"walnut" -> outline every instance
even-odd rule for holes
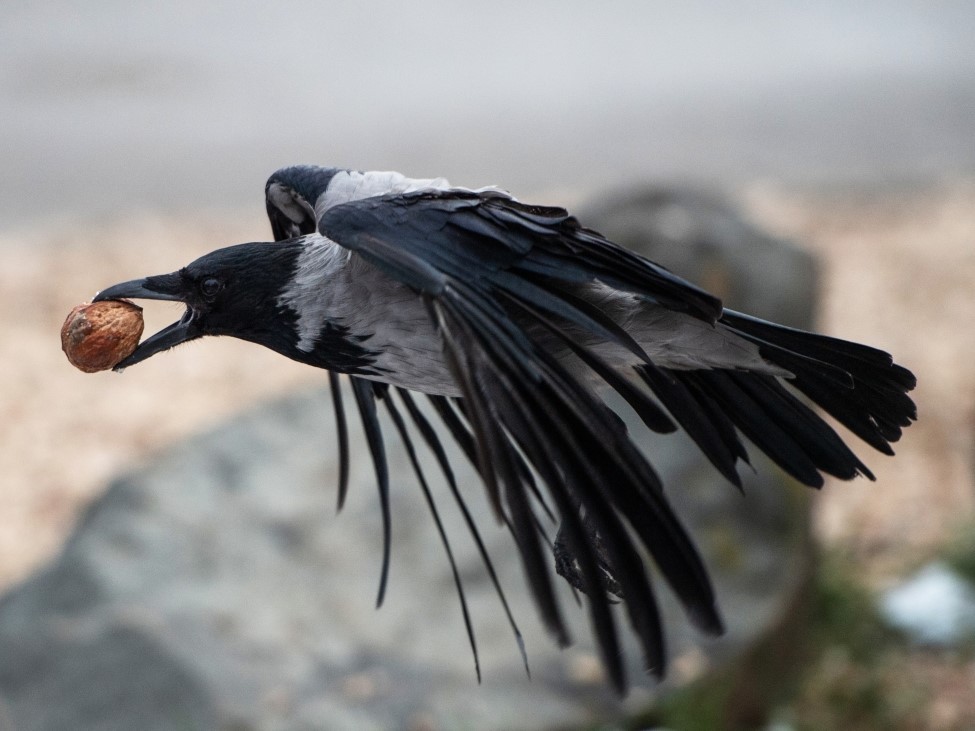
[[[110,369],[134,352],[137,347],[144,328],[142,308],[128,301],[107,300],[77,306],[70,312],[61,330],[62,349],[71,363],[80,370],[89,373]]]

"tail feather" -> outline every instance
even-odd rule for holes
[[[743,435],[796,479],[815,488],[823,484],[823,473],[850,480],[860,474],[874,480],[874,476],[833,429],[776,377],[736,369],[682,370],[640,365],[635,370],[721,473],[737,486],[742,485],[734,465],[739,458],[747,462],[747,454],[737,434]],[[915,377],[883,351],[863,345],[781,326],[727,310],[719,323],[758,346],[762,358],[794,374],[786,383],[815,403],[875,449],[886,454],[894,454],[890,444],[900,438],[903,429],[916,419],[916,406],[907,394],[915,385]]]
[[[770,361],[791,371],[795,377],[788,382],[875,449],[887,454],[894,454],[889,444],[900,439],[903,430],[917,418],[916,406],[907,393],[916,386],[916,378],[909,370],[895,363],[888,353],[869,346],[780,326],[745,315],[727,311],[720,321],[742,336],[758,345],[761,354]],[[847,373],[848,386],[838,389],[835,379],[836,368]]]
[[[788,473],[806,485],[818,487],[823,484],[822,472],[847,480],[861,474],[873,478],[870,472],[825,422],[770,376],[724,370],[684,372],[679,376],[700,392],[713,399],[744,435]]]

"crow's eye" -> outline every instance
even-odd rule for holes
[[[212,300],[219,292],[223,286],[222,282],[218,279],[213,277],[208,277],[200,282],[200,290],[205,299]]]

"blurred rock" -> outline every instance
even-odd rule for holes
[[[892,626],[903,632],[917,645],[946,648],[955,647],[975,639],[975,588],[946,564],[937,561],[927,565],[905,581],[883,593],[880,599],[880,609],[885,620]]]
[[[643,189],[608,194],[581,208],[579,218],[583,225],[601,232],[612,240],[639,252],[722,298],[727,307],[795,327],[811,328],[815,309],[817,276],[812,256],[782,239],[772,236],[749,223],[726,201],[714,193],[659,187],[647,187]]]
[[[331,408],[325,392],[311,391],[279,400],[167,451],[146,467],[119,479],[93,504],[56,561],[0,600],[0,717],[21,731],[65,729],[226,729],[236,731],[290,729],[533,729],[585,725],[642,711],[659,695],[754,655],[755,647],[791,647],[811,560],[805,493],[755,455],[756,472],[744,469],[745,497],[723,481],[684,435],[648,435],[625,407],[620,407],[635,437],[646,449],[710,567],[729,632],[717,641],[693,633],[665,585],[657,583],[671,658],[669,681],[658,687],[642,673],[639,653],[627,631],[624,644],[634,691],[622,702],[608,691],[592,646],[585,612],[561,585],[563,605],[576,645],[559,652],[537,622],[509,534],[495,524],[476,476],[455,449],[448,450],[524,637],[532,676],[526,678],[516,643],[463,521],[430,458],[424,460],[466,589],[479,648],[483,682],[479,687],[448,565],[405,454],[387,426],[393,490],[393,565],[384,607],[374,610],[381,552],[381,529],[373,476],[362,434],[353,417],[351,435],[356,455],[348,501],[340,516],[334,516],[336,463]],[[727,219],[727,241],[713,232],[706,272],[738,292],[739,267],[763,267],[778,255],[789,262],[748,278],[766,289],[802,289],[795,282],[813,276],[806,258],[745,240],[745,226]],[[748,672],[735,697],[751,703]],[[771,253],[738,254],[739,247],[767,247]],[[698,217],[696,198],[684,203],[676,202]],[[606,212],[603,229],[612,232],[614,216]]]

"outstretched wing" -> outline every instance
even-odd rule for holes
[[[548,564],[586,595],[597,641],[611,680],[622,691],[626,684],[609,594],[623,598],[630,623],[641,641],[649,670],[663,674],[663,639],[644,556],[648,552],[699,628],[718,633],[722,626],[703,564],[667,502],[655,473],[628,437],[620,420],[577,375],[552,356],[552,344],[569,353],[625,398],[650,429],[663,433],[682,426],[722,474],[740,486],[735,464],[747,458],[742,433],[799,481],[818,487],[825,472],[846,479],[870,473],[836,433],[776,377],[791,372],[790,384],[875,448],[886,453],[917,414],[909,396],[915,378],[882,350],[790,329],[724,310],[717,298],[581,226],[562,209],[525,205],[499,191],[450,189],[443,180],[416,181],[394,173],[366,173],[302,166],[279,171],[267,182],[268,210],[276,239],[318,232],[417,293],[439,335],[458,398],[427,397],[449,432],[482,475],[492,507],[513,534],[534,596],[546,625],[560,643],[568,641]],[[775,371],[695,370],[652,363],[638,343],[583,292],[594,282],[708,323],[752,346]],[[378,405],[384,404],[405,445],[450,561],[477,667],[477,648],[460,577],[396,397],[439,465],[484,560],[524,656],[521,638],[476,526],[462,498],[438,434],[406,390],[350,376],[376,470],[385,535],[379,602],[383,595],[389,563],[389,482]],[[656,402],[585,345],[596,341],[632,352],[635,373],[656,396]],[[340,505],[347,487],[349,445],[338,375],[331,373],[340,453]],[[548,535],[545,518],[559,525],[554,542]],[[687,317],[674,319],[676,329],[691,329]]]
[[[697,626],[710,633],[722,630],[712,588],[699,555],[667,502],[656,474],[629,438],[621,421],[585,383],[570,373],[519,324],[528,321],[561,342],[634,406],[651,429],[673,431],[673,423],[646,393],[621,376],[571,333],[583,332],[612,341],[646,359],[640,347],[615,322],[572,293],[580,284],[599,282],[706,320],[715,320],[722,310],[718,299],[583,228],[561,209],[526,206],[502,194],[449,190],[367,198],[328,208],[319,220],[319,232],[418,293],[442,339],[445,359],[463,397],[455,402],[434,399],[434,405],[481,472],[494,510],[514,535],[528,581],[545,624],[560,644],[570,641],[551,578],[552,553],[537,513],[552,508],[559,522],[559,547],[570,554],[570,580],[585,592],[602,659],[617,689],[626,685],[609,589],[623,597],[629,620],[640,639],[648,669],[661,675],[664,663],[662,633],[643,551],[649,553]],[[366,432],[375,434],[379,427],[373,414]]]

